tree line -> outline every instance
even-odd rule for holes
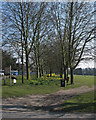
[[[77,75],[91,75],[96,76],[96,68],[87,68],[81,69],[83,68],[78,68],[74,70],[74,74]]]
[[[70,69],[71,80],[71,84],[73,84],[73,76],[74,70],[82,60],[95,59],[93,58],[94,40],[94,32],[95,28],[94,23],[94,14],[95,12],[93,8],[93,4],[92,3],[82,2],[61,2],[63,3],[56,2],[58,3],[52,2],[53,3],[43,2],[39,3],[35,2],[16,2],[12,3],[4,2],[2,6],[3,10],[2,11],[2,22],[3,44],[3,48],[7,48],[7,51],[9,51],[11,55],[17,58],[18,63],[22,63],[22,83],[24,83],[23,77],[24,71],[23,72],[24,66],[25,64],[26,66],[27,80],[29,79],[30,73],[30,69],[35,69],[36,71],[37,78],[41,77],[42,76],[44,72],[52,74],[52,72],[54,72],[59,73],[61,78],[64,73],[64,80],[67,78],[68,74],[68,70]]]

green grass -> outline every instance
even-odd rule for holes
[[[69,112],[86,112],[91,113],[89,112],[93,113],[96,112],[96,98],[95,94],[96,96],[96,91],[90,91],[92,92],[85,93],[77,96],[71,99],[64,101],[64,103],[60,105],[59,104],[59,108],[58,113],[60,109],[60,111]]]
[[[69,85],[63,89],[77,88],[75,87],[87,86],[91,88],[94,84],[94,76],[88,76],[78,75],[74,75],[74,83],[75,84]]]
[[[39,78],[41,79],[36,79],[36,76],[34,75],[32,75],[30,79],[31,80],[26,80],[26,76],[24,76],[24,84],[22,84],[21,77],[22,76],[19,76],[17,77],[17,81],[16,85],[13,85],[13,82],[11,87],[10,85],[10,80],[8,79],[6,79],[6,84],[4,87],[4,81],[2,81],[2,96],[3,98],[8,97],[14,97],[12,96],[16,97],[23,96],[30,94],[49,94],[57,91],[61,89],[69,89],[78,87],[88,85],[86,86],[92,87],[94,84],[94,76],[84,76],[74,75],[74,84],[72,85],[70,85],[70,81],[69,80],[69,85],[67,85],[64,87],[60,87],[60,79],[58,75],[54,76],[50,78],[51,77],[46,77],[46,75],[44,75],[44,77]]]
[[[33,86],[27,85],[23,85],[21,86],[3,86],[3,91],[2,96],[3,98],[10,97],[15,97],[24,96],[30,94],[48,94],[53,92],[57,92],[55,91],[60,90],[56,87],[54,86],[50,87],[52,86],[43,86],[45,85],[41,86]]]

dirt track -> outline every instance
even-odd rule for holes
[[[2,101],[3,107],[3,112],[11,112],[9,113],[14,112],[22,112],[26,111],[27,112],[26,115],[29,112],[33,112],[33,111],[35,112],[36,111],[37,112],[39,109],[43,114],[45,110],[46,111],[52,111],[50,110],[54,108],[54,110],[56,110],[56,106],[57,106],[61,104],[63,104],[61,103],[65,101],[63,100],[66,100],[82,93],[88,92],[94,90],[94,87],[90,88],[87,86],[82,86],[82,87],[70,89],[68,90],[61,90],[57,92],[51,94],[41,95],[27,95],[26,97],[12,98],[3,99],[3,103]],[[29,113],[31,114],[32,114],[32,113]],[[34,114],[35,114],[34,112],[33,115]]]
[[[16,105],[31,106],[29,107],[34,106],[46,106],[50,105],[57,104],[61,103],[63,101],[73,97],[82,93],[88,92],[94,90],[94,87],[90,88],[87,86],[82,86],[82,87],[70,89],[68,90],[61,90],[57,92],[51,94],[41,95],[27,95],[26,97],[12,98],[3,99],[3,105],[9,105],[7,104],[11,105],[12,104]]]

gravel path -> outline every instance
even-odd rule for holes
[[[87,86],[82,86],[82,87],[70,89],[68,90],[61,90],[57,92],[51,94],[41,95],[28,95],[24,97],[12,98],[3,99],[2,102],[3,108],[2,110],[4,119],[5,118],[17,118],[17,116],[20,118],[24,117],[29,118],[58,118],[56,117],[63,118],[71,118],[69,117],[73,118],[77,118],[75,117],[81,118],[85,116],[86,119],[86,117],[91,118],[95,117],[94,116],[92,113],[84,115],[86,114],[82,113],[82,115],[78,114],[79,113],[74,114],[68,113],[64,114],[64,112],[62,113],[55,112],[56,108],[56,106],[57,106],[66,100],[82,93],[84,93],[94,90],[94,86],[91,88],[90,88]],[[54,112],[50,110],[53,110],[54,108]]]

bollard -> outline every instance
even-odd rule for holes
[[[62,79],[61,82],[61,87],[65,87],[65,80]]]
[[[16,79],[13,79],[14,86],[16,83]]]
[[[4,85],[6,85],[6,80],[4,78]]]
[[[4,75],[2,79],[3,81],[4,79],[4,85],[6,85],[6,79]]]

